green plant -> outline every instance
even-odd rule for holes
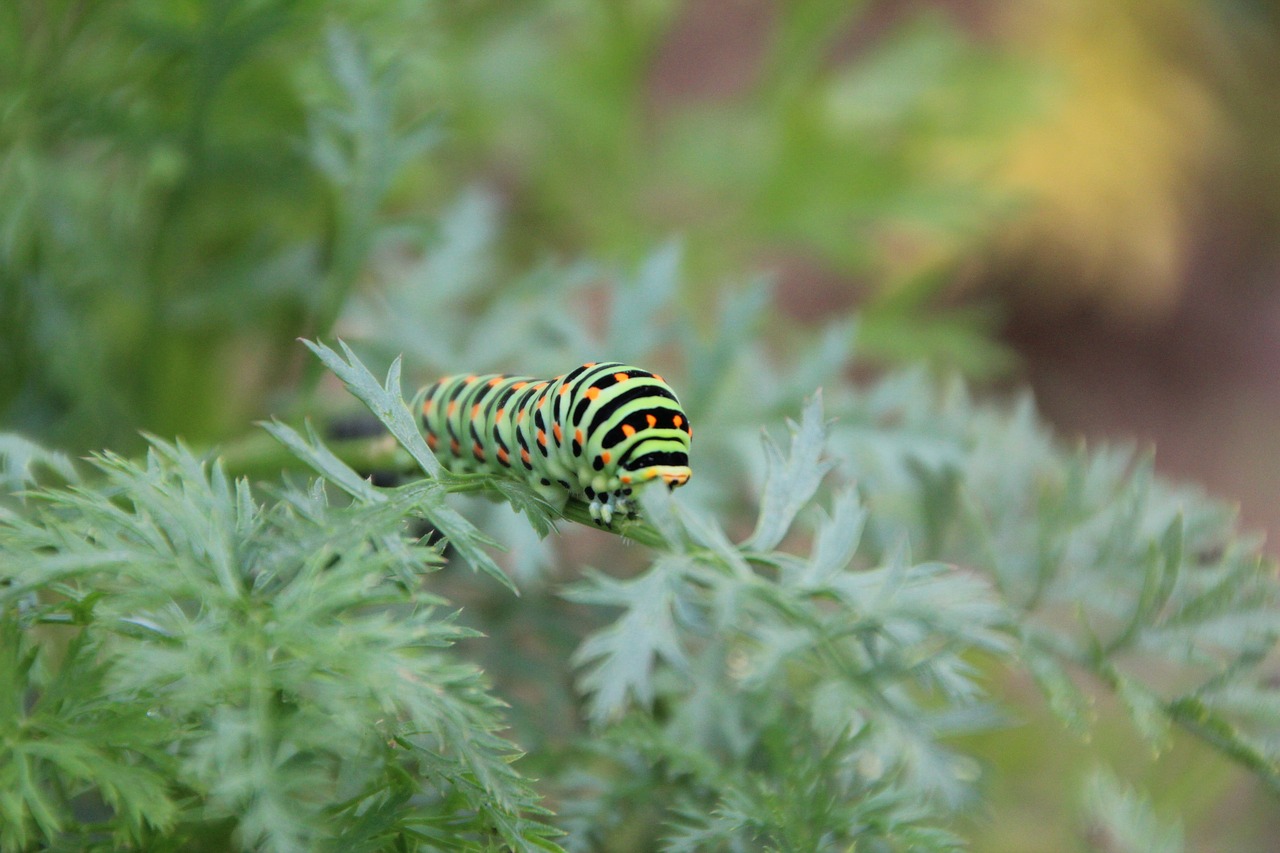
[[[209,0],[177,5],[161,0],[131,0],[110,4],[17,0],[0,10],[0,292],[0,424],[44,436],[46,443],[86,450],[104,446],[137,449],[139,428],[204,442],[238,434],[250,418],[264,414],[266,396],[295,390],[298,359],[291,342],[298,334],[325,334],[342,310],[388,220],[384,205],[394,183],[439,136],[426,100],[406,107],[394,64],[370,58],[364,33],[326,25],[323,0]]]
[[[386,249],[433,217],[439,201],[482,175],[509,188],[505,201],[520,214],[490,268],[556,247],[576,255],[635,257],[674,231],[687,234],[688,260],[702,282],[789,257],[809,258],[847,280],[876,282],[864,321],[863,349],[893,361],[926,355],[979,375],[1006,369],[1010,358],[990,336],[993,313],[985,309],[931,311],[950,279],[948,261],[899,263],[875,246],[917,245],[921,259],[950,257],[977,234],[998,204],[962,173],[940,174],[929,166],[976,139],[997,136],[1027,110],[1017,70],[940,20],[904,24],[879,50],[853,59],[838,55],[831,33],[854,27],[860,12],[820,0],[793,4],[781,13],[758,79],[732,99],[654,114],[646,80],[665,40],[680,27],[681,4],[659,3],[608,11],[579,3],[407,5],[379,0],[337,4],[323,0],[124,0],[115,4],[16,0],[0,9],[0,422],[3,428],[38,435],[51,447],[137,451],[139,429],[201,443],[235,439],[252,418],[305,402],[318,371],[291,346],[296,335],[328,335],[367,272],[396,261]]]
[[[1088,756],[1079,828],[1085,844],[1176,850],[1181,838],[1159,818],[1181,810],[1192,839],[1196,786],[1133,790],[1141,765],[1195,741],[1214,755],[1197,768],[1238,767],[1271,797],[1280,785],[1280,705],[1268,666],[1280,625],[1274,568],[1223,504],[1154,477],[1150,460],[1123,448],[1062,448],[1025,401],[976,403],[963,385],[908,367],[856,385],[848,377],[866,355],[951,352],[976,371],[997,363],[973,316],[918,322],[947,276],[893,277],[869,312],[806,329],[772,321],[767,279],[705,287],[709,275],[750,266],[758,244],[795,239],[851,272],[868,265],[866,237],[905,221],[954,236],[974,227],[971,189],[917,169],[943,141],[1006,120],[1001,72],[944,26],[917,26],[854,66],[810,64],[846,8],[820,0],[787,7],[761,96],[672,120],[651,146],[637,83],[676,6],[644,3],[610,18],[587,4],[440,8],[429,29],[406,26],[389,4],[362,3],[321,53],[320,1],[18,5],[0,10],[5,79],[0,205],[0,399],[5,420],[42,436],[0,435],[0,846],[6,849],[196,849],[945,850],[971,846],[985,782],[1016,749],[1030,764],[1067,742]],[[561,520],[521,482],[441,471],[402,396],[401,370],[419,384],[456,370],[544,373],[602,357],[655,367],[671,380],[697,427],[691,483],[674,499],[650,494],[643,521],[595,531],[587,507],[570,503]],[[500,227],[501,203],[488,191],[465,188],[442,216],[419,216],[449,172],[466,176],[516,149],[515,219],[590,246],[592,261],[519,263],[532,238]],[[226,379],[250,359],[288,391],[267,430],[252,439]],[[1014,724],[1040,701],[1001,688],[1020,677],[1034,683],[1060,724],[1039,752],[1014,746]],[[689,187],[700,200],[725,192],[742,215],[681,224],[648,203]],[[459,141],[424,168],[413,159],[435,136],[407,104],[449,105]],[[604,169],[558,138],[514,133],[550,101],[579,144],[611,152]],[[220,454],[153,438],[143,459],[125,453],[137,427],[234,437]],[[325,366],[372,412],[377,437],[341,438],[349,398],[325,395]],[[970,117],[931,111],[938,81],[993,98]],[[746,128],[739,173],[703,169],[726,129]],[[291,335],[333,329],[353,343],[305,362]],[[1139,746],[1112,752],[1080,742],[1110,726]],[[113,446],[79,468],[51,446]],[[85,110],[111,90],[129,109]],[[1080,787],[1069,772],[1052,790],[1065,801]],[[649,248],[676,221],[690,236]],[[1097,696],[1113,695],[1129,723],[1106,713]]]
[[[1158,484],[1120,453],[1065,454],[1046,440],[1025,407],[1005,415],[952,393],[934,402],[921,379],[895,377],[852,397],[838,385],[806,405],[787,452],[766,439],[758,518],[750,534],[731,537],[714,517],[656,491],[645,498],[645,521],[621,524],[621,534],[645,543],[653,558],[624,577],[591,571],[564,591],[590,618],[554,625],[555,599],[537,591],[515,600],[507,578],[480,547],[485,538],[444,503],[447,493],[478,491],[512,502],[539,532],[551,523],[545,506],[525,484],[488,475],[442,473],[400,395],[398,362],[380,383],[354,355],[312,347],[397,439],[389,460],[418,476],[398,488],[375,488],[318,438],[276,423],[268,429],[323,479],[308,487],[278,485],[269,498],[178,447],[155,441],[144,463],[99,455],[96,482],[31,492],[22,511],[6,511],[0,531],[0,594],[6,637],[3,798],[8,847],[139,844],[165,850],[216,837],[215,845],[360,849],[555,848],[548,824],[560,823],[568,849],[791,849],[944,850],[964,847],[954,809],[973,800],[980,767],[955,744],[956,734],[1001,726],[1003,713],[983,686],[990,667],[1027,666],[1068,728],[1088,730],[1087,703],[1069,672],[1086,668],[1122,697],[1140,734],[1159,749],[1180,726],[1276,787],[1274,695],[1257,664],[1277,636],[1276,582],[1248,543],[1233,538],[1220,506]],[[537,661],[526,677],[558,680],[571,660],[580,670],[571,720],[543,716],[539,701],[506,712],[457,647],[492,644],[441,611],[445,588],[467,595],[494,633],[527,632],[521,648],[481,649],[479,660],[513,655]],[[440,550],[405,527],[420,517],[481,573],[479,601],[472,580],[440,573]],[[839,446],[866,476],[857,487],[830,483]],[[495,733],[509,724],[531,754],[511,765],[517,747]],[[494,595],[510,602],[502,618],[478,602]],[[726,468],[704,462],[700,473],[722,481]],[[1098,822],[1139,812],[1100,811]]]
[[[500,709],[478,670],[444,651],[469,634],[425,587],[424,576],[442,563],[437,551],[406,534],[404,518],[418,515],[447,530],[455,516],[441,504],[442,490],[423,483],[335,508],[320,487],[283,486],[265,503],[249,486],[180,447],[154,441],[144,463],[134,463],[109,454],[94,457],[100,486],[33,494],[31,515],[4,518],[2,648],[4,758],[0,762],[0,842],[7,850],[46,846],[69,849],[225,849],[226,845],[270,849],[382,849],[393,843],[479,845],[487,838],[521,849],[544,847],[549,828],[528,817],[543,815],[532,789],[508,766],[517,749],[494,733],[502,727]],[[463,525],[452,540],[465,547],[469,528]]]
[[[717,14],[689,4],[662,2],[604,8],[588,3],[532,3],[515,10],[498,2],[442,10],[440,25],[450,36],[436,46],[454,124],[467,143],[454,154],[465,166],[499,170],[516,211],[517,245],[567,245],[601,256],[637,257],[674,230],[689,237],[688,263],[698,281],[717,280],[747,267],[799,265],[835,279],[863,301],[865,357],[894,361],[928,358],[978,376],[1007,371],[1012,359],[990,335],[997,317],[989,304],[942,310],[939,296],[955,278],[956,261],[981,242],[1012,201],[989,190],[987,157],[1036,109],[1042,75],[970,37],[942,15],[893,15],[870,4],[803,0],[765,11],[759,28],[729,25],[734,38],[706,37]],[[714,59],[693,54],[683,37],[699,31]]]

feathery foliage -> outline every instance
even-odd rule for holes
[[[1088,699],[1073,673],[1087,670],[1116,692],[1153,748],[1167,748],[1171,727],[1184,729],[1275,786],[1275,694],[1258,665],[1277,637],[1276,583],[1247,542],[1233,538],[1221,508],[1196,494],[1169,489],[1121,452],[1065,453],[1049,441],[1025,405],[1008,413],[974,404],[955,390],[933,398],[923,377],[895,376],[861,392],[834,384],[805,404],[786,451],[766,435],[753,531],[737,540],[710,514],[654,490],[645,495],[645,518],[620,530],[654,551],[650,564],[627,576],[590,570],[563,590],[566,600],[596,613],[594,630],[547,636],[554,657],[537,662],[543,674],[574,665],[585,728],[568,721],[534,736],[537,787],[511,761],[519,749],[500,733],[510,722],[477,667],[449,647],[488,642],[457,621],[428,582],[441,552],[408,532],[406,520],[421,519],[475,568],[511,587],[477,530],[445,502],[449,492],[481,492],[513,501],[541,528],[548,510],[516,482],[443,473],[411,423],[397,364],[379,382],[351,349],[309,345],[394,436],[415,476],[399,487],[374,487],[310,430],[306,437],[278,422],[267,429],[323,479],[305,489],[284,482],[264,504],[251,484],[156,438],[143,463],[99,454],[93,484],[29,491],[23,512],[5,514],[0,539],[7,692],[4,842],[11,847],[140,844],[173,849],[196,838],[267,849],[503,846],[554,849],[552,823],[560,822],[568,849],[963,849],[956,809],[975,801],[981,767],[957,746],[956,735],[1003,726],[1007,715],[986,689],[991,669],[1025,666],[1069,729],[1089,730]],[[1095,815],[1131,835],[1149,824],[1137,805]],[[733,468],[716,462],[713,442],[698,470],[716,485]],[[842,485],[838,447],[864,477]],[[534,625],[545,596],[527,601]],[[771,401],[767,382],[753,404]]]
[[[141,464],[106,453],[94,458],[98,485],[33,493],[31,514],[5,517],[0,535],[0,605],[3,609],[4,755],[0,760],[0,846],[17,850],[40,846],[106,849],[127,845],[158,849],[377,849],[449,839],[448,846],[484,848],[496,840],[517,849],[554,849],[534,792],[509,764],[518,750],[500,736],[501,706],[476,668],[446,652],[456,640],[472,635],[424,584],[441,561],[438,551],[408,536],[405,518],[434,515],[441,496],[417,486],[332,506],[322,486],[283,486],[266,502],[243,480],[230,480],[220,464],[202,462],[184,448],[156,441]]]
[[[114,446],[82,465],[15,433],[0,435],[0,841],[4,850],[782,850],[937,851],[966,849],[987,773],[966,736],[1001,737],[1028,709],[1000,685],[1025,676],[1074,742],[1099,731],[1098,694],[1114,694],[1147,753],[1164,754],[1196,739],[1275,795],[1280,789],[1280,696],[1269,669],[1280,628],[1276,572],[1223,504],[1155,477],[1150,460],[1123,448],[1062,448],[1024,400],[992,405],[923,370],[897,369],[859,385],[847,378],[865,355],[943,353],[978,373],[1000,365],[973,316],[922,323],[917,311],[946,277],[899,268],[866,313],[803,329],[775,322],[767,279],[705,285],[763,245],[795,239],[847,272],[874,266],[871,237],[905,221],[943,235],[972,227],[973,191],[918,167],[949,140],[1009,119],[1001,71],[938,21],[909,28],[857,63],[813,64],[850,10],[818,0],[783,10],[758,91],[720,110],[673,117],[649,136],[636,83],[680,4],[643,4],[606,14],[581,3],[428,8],[429,27],[362,3],[343,29],[320,26],[337,9],[318,0],[130,1],[115,4],[21,3],[0,9],[0,99],[0,415],[52,446]],[[644,518],[602,534],[573,502],[560,519],[522,482],[443,471],[421,437],[401,383],[459,370],[545,373],[604,356],[655,366],[672,380],[698,430],[688,488],[645,495]],[[583,235],[593,259],[518,263],[495,195],[469,187],[439,216],[415,210],[405,197],[433,199],[458,164],[510,151],[511,127],[546,119],[574,132],[539,135],[516,162],[515,219],[542,204],[557,230]],[[1179,849],[1183,840],[1129,784],[1134,756],[1110,756],[1082,789],[1083,836],[1120,849]],[[152,437],[143,457],[125,455],[141,423],[164,435],[235,435],[271,387],[290,391],[258,443],[239,439],[220,456]],[[327,367],[387,435],[344,439],[322,393]],[[678,200],[724,194],[741,214],[700,225],[664,217],[699,204],[654,204],[666,194]],[[462,145],[425,163],[439,126],[427,113],[445,91]],[[980,109],[938,112],[943,90]],[[656,245],[630,266],[607,260]],[[228,390],[249,362],[252,387]],[[673,224],[691,236],[661,242]]]

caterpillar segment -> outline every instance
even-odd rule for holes
[[[609,528],[615,517],[633,518],[636,514],[636,491],[659,480],[672,489],[685,484],[691,476],[688,453],[693,430],[673,391],[660,376],[636,367],[613,362],[587,363],[551,380],[501,374],[446,376],[421,392],[423,423],[428,444],[450,470],[458,472],[493,471],[528,481],[550,505],[561,511],[571,495],[586,501],[595,523]]]

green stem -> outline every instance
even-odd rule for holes
[[[258,480],[274,478],[287,471],[312,471],[311,467],[265,432],[254,432],[226,446],[219,453],[229,474]],[[355,470],[364,474],[387,472],[409,473],[417,470],[410,455],[402,449],[389,434],[352,439],[328,441],[326,445],[338,458]]]
[[[254,479],[272,479],[287,471],[313,471],[310,467],[264,431],[248,435],[224,448],[220,455],[229,474]],[[351,468],[363,474],[377,472],[398,473],[408,476],[421,476],[410,455],[400,447],[389,434],[362,438],[326,442],[327,448]],[[664,549],[667,544],[659,532],[645,521],[633,519],[616,521],[611,528],[600,528],[591,517],[587,503],[577,500],[569,500],[562,513],[563,518],[590,527],[607,530],[629,540],[654,549]],[[474,482],[449,488],[450,492],[487,492],[498,496],[478,477]]]

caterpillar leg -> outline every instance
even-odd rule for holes
[[[603,527],[610,527],[612,522],[612,507],[601,500],[598,497],[589,503],[588,508],[591,515],[596,524]]]
[[[632,490],[626,489],[616,492],[598,493],[590,502],[588,508],[594,521],[599,525],[607,528],[611,527],[614,516],[620,516],[631,520],[638,516],[637,506],[630,496]]]

